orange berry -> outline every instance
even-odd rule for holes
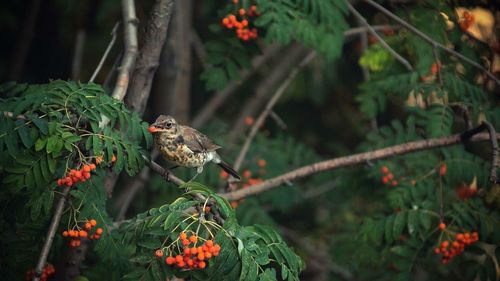
[[[244,27],[248,26],[249,22],[248,24],[248,20],[242,20],[241,25],[242,23],[243,28]]]
[[[64,237],[68,237],[69,235],[68,231],[63,231],[62,236]]]
[[[224,25],[227,25],[231,22],[230,21],[227,17],[223,19],[222,22]]]
[[[185,262],[183,261],[180,262],[179,263],[178,261],[177,266],[181,268],[185,266]]]
[[[117,162],[116,161],[117,159],[115,155],[113,154],[111,159],[111,163]]]
[[[101,228],[97,228],[95,233],[98,235],[101,235],[103,233],[103,229]]]
[[[392,173],[388,173],[387,176],[388,179],[390,180],[394,179],[394,175]]]
[[[98,165],[103,162],[103,156],[101,155],[97,156],[95,159],[95,163]]]
[[[236,20],[236,16],[232,14],[231,13],[228,17],[231,22],[234,23]]]
[[[200,261],[202,262],[199,262],[198,266],[201,270],[202,269],[206,267],[206,263],[204,261]]]
[[[464,235],[462,233],[458,233],[457,235],[456,233],[456,240],[461,241],[464,239]]]
[[[148,131],[151,133],[155,133],[157,129],[155,128],[157,127],[151,126],[148,128]]]
[[[171,265],[175,262],[175,258],[171,257],[173,256],[168,256],[165,261],[167,265]]]
[[[200,251],[197,256],[198,260],[203,261],[205,258],[205,256],[203,252],[201,251]]]
[[[385,184],[387,184],[389,182],[389,178],[386,176],[385,175],[382,179],[382,183]]]
[[[444,163],[442,164],[441,165],[439,170],[439,174],[442,178],[446,173],[447,171],[447,167],[445,163]]]
[[[235,4],[238,4],[239,2],[239,0],[233,0],[231,1]]]
[[[159,249],[155,251],[155,256],[159,258],[162,258],[164,253],[163,254],[163,250]]]
[[[443,248],[447,248],[449,245],[449,241],[446,240],[442,242],[441,247]]]
[[[389,170],[387,166],[383,166],[381,169],[381,172],[385,174],[389,173]]]
[[[68,177],[66,180],[66,186],[70,187],[71,186],[73,185],[73,181],[70,177],[68,181]]]
[[[212,256],[213,255],[209,252],[207,250],[204,254],[204,255],[206,259],[210,259]]]
[[[213,241],[211,240],[207,240],[205,243],[208,247],[212,247],[213,245]]]
[[[97,223],[95,219],[92,219],[88,222],[90,222],[91,226],[96,226]]]
[[[192,259],[188,259],[186,262],[189,267],[192,268],[194,264],[194,261]]]
[[[440,254],[441,251],[440,248],[435,248],[434,250],[435,254]]]
[[[250,5],[250,11],[255,12],[256,12],[257,8],[256,5],[252,5],[251,7]]]
[[[246,12],[245,9],[241,8],[239,11],[239,15],[242,16],[244,16]]]
[[[92,164],[89,165],[91,169],[91,170],[95,170],[96,169],[96,165],[92,163]]]
[[[187,234],[185,232],[181,232],[179,236],[179,238],[183,240],[186,239],[187,239]]]
[[[250,178],[251,176],[251,171],[247,169],[248,170],[243,171],[242,175],[243,175],[244,178]]]
[[[221,249],[219,244],[215,244],[213,247],[213,251],[215,252],[219,252],[220,250]]]
[[[189,240],[185,239],[182,239],[182,245],[184,246],[188,246],[189,244]]]
[[[267,163],[266,160],[262,159],[259,159],[257,162],[258,166],[262,168],[266,166]]]
[[[196,247],[194,247],[190,249],[191,254],[195,255],[196,253],[197,255],[197,251],[198,252]]]
[[[80,171],[76,171],[75,170],[74,175],[76,178],[81,178],[82,176],[82,172]]]
[[[79,231],[79,236],[82,237],[87,237],[88,233],[86,231],[82,230]]]
[[[175,260],[177,263],[182,262],[183,262],[183,257],[181,255],[177,255],[175,258]]]
[[[90,172],[91,170],[90,165],[84,165],[82,169],[83,172]]]
[[[222,169],[219,175],[220,178],[223,179],[227,179],[229,175],[228,173],[223,170]]]
[[[254,119],[252,117],[248,116],[246,118],[245,116],[244,123],[248,126],[249,126],[253,125],[254,121]]]
[[[91,229],[92,226],[91,225],[88,221],[86,224],[85,222],[85,228],[87,231]]]
[[[439,227],[439,228],[441,231],[445,229],[446,228],[446,224],[442,222],[441,222],[438,227]]]
[[[96,234],[94,235],[94,239],[97,239],[95,240],[100,239],[101,236]]]
[[[459,248],[459,243],[457,241],[453,241],[452,243],[452,247],[455,248]]]
[[[191,254],[190,249],[191,248],[185,248],[184,250],[184,254],[187,255]]]
[[[189,237],[189,241],[193,243],[196,243],[197,241],[197,237],[194,235],[193,235]]]

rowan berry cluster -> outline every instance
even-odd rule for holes
[[[53,265],[51,264],[47,264],[42,271],[40,278],[40,281],[45,281],[56,272],[56,271]],[[30,268],[25,274],[25,280],[27,281],[32,280],[35,274],[35,270],[34,268]]]
[[[240,40],[247,41],[252,40],[258,38],[257,30],[253,25],[253,18],[259,15],[256,5],[251,5],[248,9],[238,6],[239,0],[233,0],[233,3],[238,13],[229,13],[226,17],[222,19],[222,25],[229,29],[235,29],[235,33]]]
[[[434,250],[435,255],[441,255],[441,262],[444,264],[448,264],[452,258],[463,253],[466,246],[471,245],[478,241],[479,237],[477,232],[468,233],[470,232],[463,233],[459,233],[455,234],[455,238],[453,241],[449,240],[443,240]],[[443,231],[445,230],[446,226],[443,222],[439,226],[440,230]]]
[[[213,257],[218,256],[221,249],[220,245],[213,242],[213,240],[206,240],[205,243],[196,246],[201,238],[194,234],[188,237],[185,232],[181,232],[179,236],[179,240],[183,246],[182,251],[177,254],[171,253],[165,260],[166,265],[175,266],[178,268],[190,270],[197,269],[204,269],[207,265],[207,261]],[[159,249],[155,251],[155,256],[158,258],[162,258],[164,254],[164,249]]]
[[[81,169],[77,170],[78,169],[71,169],[64,177],[57,180],[57,185],[60,186],[66,185],[66,186],[70,187],[74,185],[79,182],[84,182],[91,178],[91,171],[95,170],[96,169],[96,165],[92,163],[92,164],[87,165],[83,165]]]
[[[383,166],[381,169],[382,176],[381,181],[384,184],[389,185],[394,187],[398,185],[398,181],[395,178],[393,174],[387,166]]]
[[[94,233],[89,235],[89,233],[93,227],[94,227],[98,224],[97,223],[95,219],[91,219],[91,220],[85,222],[84,228],[82,229],[81,230],[78,226],[77,229],[71,229],[63,231],[62,236],[72,238],[69,242],[69,246],[72,247],[79,247],[81,244],[81,238],[88,238],[91,240],[96,240],[100,238],[103,232],[103,228],[97,228]]]
[[[459,25],[461,30],[465,32],[466,31],[471,27],[474,22],[474,17],[470,12],[466,11],[462,14],[462,19],[459,20]]]

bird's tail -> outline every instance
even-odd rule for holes
[[[225,162],[221,160],[220,163],[217,163],[223,170],[235,178],[239,180],[241,180],[241,178],[237,172],[226,163]]]

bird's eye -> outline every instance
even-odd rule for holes
[[[166,123],[166,126],[167,128],[171,128],[172,124],[173,123],[168,122],[170,123]]]

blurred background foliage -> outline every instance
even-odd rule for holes
[[[191,1],[191,27],[181,35],[190,38],[189,85],[182,98],[172,96],[172,88],[162,81],[182,66],[172,66],[171,44],[165,48],[143,120],[151,122],[160,114],[171,113],[187,124],[204,108],[215,92],[238,78],[239,68],[250,68],[252,58],[263,53],[272,41],[282,43],[276,53],[237,88],[209,121],[198,128],[223,146],[222,154],[229,163],[235,159],[250,126],[244,125],[233,138],[229,137],[243,109],[248,106],[263,80],[283,68],[287,59],[297,62],[301,56],[291,51],[302,43],[319,51],[317,57],[300,72],[273,110],[286,125],[284,130],[274,118],[269,118],[253,143],[241,170],[253,179],[266,179],[314,162],[420,139],[444,136],[464,131],[464,123],[452,110],[453,103],[470,107],[474,124],[486,119],[500,130],[499,86],[487,81],[471,66],[440,52],[441,70],[444,84],[440,85],[432,65],[437,63],[431,46],[399,26],[383,29],[382,37],[416,69],[410,73],[369,35],[369,46],[364,52],[359,35],[342,38],[340,33],[358,25],[342,1],[327,1],[332,7],[319,7],[324,14],[315,11],[312,5],[323,1],[261,1],[255,1],[271,19],[262,19],[257,23],[260,38],[254,42],[241,42],[219,24],[232,5],[229,1]],[[321,173],[235,203],[240,224],[247,225],[258,223],[276,227],[307,263],[301,280],[471,280],[476,276],[488,281],[498,277],[498,248],[485,257],[483,247],[474,247],[471,253],[444,267],[432,251],[440,237],[435,231],[439,222],[437,218],[421,218],[417,233],[413,234],[414,221],[405,212],[423,209],[438,212],[437,188],[444,185],[446,218],[457,231],[480,231],[480,240],[489,245],[496,245],[500,240],[498,205],[484,203],[482,198],[462,199],[454,191],[462,185],[469,185],[477,177],[477,186],[488,192],[491,187],[487,180],[490,151],[485,143],[408,154],[360,166]],[[27,1],[4,1],[0,8],[0,30],[3,42],[0,46],[0,82],[44,83],[52,79],[88,81],[111,37],[110,32],[121,17],[120,0],[90,1],[31,0]],[[454,48],[475,61],[498,67],[498,8],[493,1],[378,1],[439,42]],[[166,184],[160,176],[150,173],[143,188],[137,191],[124,217],[129,217],[171,201],[182,194],[179,190]],[[482,33],[465,34],[459,27],[461,16],[455,9],[460,6],[471,10],[480,7],[490,12],[494,20],[492,27],[494,39],[480,37]],[[114,85],[113,64],[120,56],[122,37],[119,28],[116,45],[96,79],[108,92]],[[117,215],[132,178],[123,174],[106,206],[112,218]],[[107,265],[90,253],[82,274],[95,281],[106,271]],[[223,191],[224,181],[217,167],[209,166],[196,180]],[[388,18],[361,1],[355,6],[374,25],[393,25]],[[136,1],[137,16],[140,20],[139,39],[153,0]],[[380,182],[382,166],[387,166],[400,181],[395,188]],[[251,116],[253,120],[280,83],[264,84],[266,91]],[[78,33],[84,37],[81,67],[72,70]],[[189,179],[195,171],[178,167],[174,173],[182,179]],[[14,73],[20,59],[14,54],[27,47],[23,67]],[[400,211],[406,214],[400,230],[392,221]],[[298,22],[286,15],[286,9],[299,12],[304,20]],[[448,174],[443,179],[435,171],[443,163],[447,164]],[[31,13],[36,13],[32,30],[24,29]],[[234,60],[237,70],[217,58],[222,53],[226,60]],[[319,38],[332,35],[326,49]],[[363,74],[362,65],[370,70],[369,77]],[[415,180],[419,189],[416,193],[410,180]],[[467,207],[472,210],[469,218],[464,219]],[[388,226],[380,231],[380,220]],[[296,32],[296,28],[305,28],[303,33]],[[448,23],[440,12],[450,17]],[[206,51],[205,58],[197,48]]]

